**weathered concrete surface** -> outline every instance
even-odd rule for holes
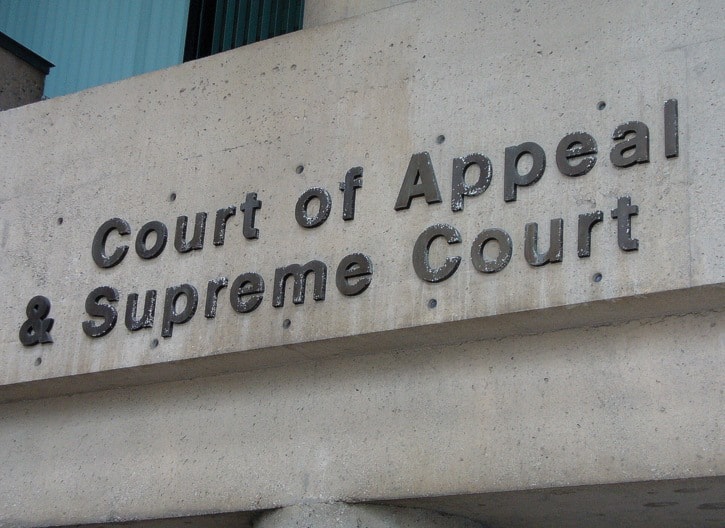
[[[657,481],[715,479],[725,474],[722,444],[725,277],[722,176],[723,2],[605,2],[582,9],[576,2],[531,3],[419,0],[317,27],[175,68],[0,114],[0,289],[0,491],[0,525],[39,526],[176,518],[338,501],[364,502]],[[271,306],[275,268],[316,259],[328,264],[327,298],[298,305]],[[450,223],[461,232],[461,245],[432,244],[431,261],[462,256],[456,275],[438,284],[423,283],[414,273],[410,256],[419,233],[434,223]],[[208,280],[257,271],[266,281],[263,303],[249,315],[233,312],[225,288],[215,318],[203,317]],[[539,183],[519,189],[517,202],[503,202],[504,148],[535,140],[546,152],[547,168]],[[476,151],[491,157],[493,182],[483,196],[466,198],[464,212],[450,211],[452,159]],[[444,201],[430,206],[418,197],[407,211],[393,209],[411,154],[429,150]],[[469,247],[479,232],[492,227],[504,228],[513,238],[513,259],[502,272],[487,276],[473,269]],[[597,163],[589,174],[573,179],[557,172],[554,153],[561,136],[583,129],[598,143]],[[538,221],[544,243],[551,218],[564,219],[564,262],[534,268],[524,261],[524,225]],[[118,288],[119,325],[107,336],[93,339],[81,332],[86,296],[95,286]],[[650,163],[614,168],[609,158],[614,128],[633,119],[649,125]],[[160,328],[166,287],[192,283],[201,293],[196,316],[163,339]],[[23,348],[18,337],[29,299],[39,293],[51,298],[54,343]],[[371,287],[358,297],[344,297],[334,287],[337,262],[354,251],[369,255],[375,267]],[[107,246],[132,246],[123,263],[101,270],[91,260],[91,241],[99,225],[114,216],[130,222],[132,236],[110,235]],[[242,202],[253,191],[264,204],[257,214],[258,240],[244,239],[240,213],[230,219],[224,246],[211,244],[216,210]],[[318,185],[331,192],[332,215],[322,226],[307,230],[295,224],[294,207],[300,194]],[[181,255],[172,247],[176,218],[209,212],[205,249]],[[154,327],[133,333],[123,326],[127,295],[160,291]],[[134,238],[143,223],[161,220],[170,228],[170,241],[160,258],[142,261],[133,251]],[[640,208],[631,225],[639,251],[620,251],[611,211],[624,195]],[[340,180],[356,165],[365,169],[354,220],[343,222]],[[679,100],[679,157],[665,158],[662,104],[671,97]],[[601,209],[605,220],[594,228],[591,258],[577,258],[577,215]]]
[[[329,23],[361,15],[403,3],[408,2],[413,0],[306,0],[305,5],[304,20],[303,27],[307,29]]]
[[[254,524],[254,528],[320,528],[324,527],[353,528],[482,528],[482,524],[466,519],[420,509],[373,505],[351,505],[339,503],[327,504],[298,505],[263,514]]]
[[[0,115],[0,172],[9,176],[0,192],[1,275],[0,384],[13,387],[36,381],[237,353],[244,368],[266,364],[282,364],[304,359],[293,348],[307,343],[315,357],[336,352],[319,342],[405,330],[436,326],[439,343],[482,337],[448,332],[446,323],[462,321],[495,329],[501,315],[561,309],[542,318],[543,331],[571,326],[567,307],[625,301],[674,291],[683,300],[695,286],[710,300],[695,309],[721,308],[724,277],[721,175],[723,4],[717,1],[661,3],[608,2],[583,10],[575,3],[515,6],[505,2],[425,1],[407,3],[130,80]],[[110,236],[108,245],[131,244],[143,223],[159,219],[169,227],[171,240],[160,258],[142,261],[132,250],[118,267],[100,270],[91,259],[91,241],[99,225],[115,215],[131,223],[131,237]],[[327,299],[300,305],[271,306],[275,268],[313,258],[328,264]],[[447,255],[463,257],[457,273],[447,281],[433,285],[417,278],[410,263],[413,244],[425,227],[442,222],[456,226],[464,242],[451,246],[435,241],[431,258],[436,265]],[[215,319],[203,318],[207,281],[220,277],[234,278],[244,272],[258,272],[267,282],[263,302],[252,314],[233,312],[224,289]],[[540,142],[549,160],[540,182],[520,189],[517,202],[503,203],[504,148],[526,141]],[[481,151],[493,161],[493,183],[482,196],[466,199],[464,212],[450,212],[450,172],[453,157]],[[411,154],[429,150],[444,202],[431,206],[416,198],[408,211],[393,208]],[[564,178],[555,168],[554,155],[559,138],[577,129],[592,133],[600,147],[596,166],[588,175]],[[629,120],[642,120],[650,129],[651,161],[621,170],[610,165],[613,128]],[[492,227],[504,228],[513,238],[513,259],[502,272],[487,276],[475,270],[469,257],[471,243],[481,230]],[[119,325],[107,336],[91,340],[81,330],[86,296],[94,288],[107,285],[119,289]],[[564,219],[564,262],[533,269],[523,258],[524,225],[538,221],[545,244],[551,218]],[[187,282],[199,289],[200,305],[196,316],[167,339],[160,338],[165,288]],[[27,349],[17,339],[29,299],[38,293],[51,298],[54,343]],[[263,205],[257,214],[258,240],[243,239],[240,213],[231,218],[224,246],[211,245],[215,211],[242,202],[248,192],[256,192]],[[358,297],[345,297],[335,290],[334,277],[338,261],[353,251],[370,255],[375,271],[371,287]],[[316,185],[328,189],[333,198],[332,217],[319,228],[305,230],[295,223],[293,212],[298,196]],[[205,249],[181,255],[171,247],[177,217],[209,212]],[[131,333],[122,326],[128,293],[159,290],[154,327]],[[620,251],[611,212],[620,196],[631,196],[640,213],[632,219],[632,236],[639,240],[639,251]],[[338,184],[351,166],[364,167],[364,187],[358,190],[356,220],[343,222]],[[664,158],[663,101],[679,99],[680,157]],[[576,257],[577,215],[601,209],[605,221],[594,228],[591,258]],[[642,317],[692,311],[684,300],[658,308],[646,302]],[[54,385],[40,383],[19,392],[50,395]],[[178,369],[190,377],[205,373],[203,363],[191,370]],[[410,345],[393,332],[388,339],[399,347]],[[161,368],[148,381],[164,379]]]
[[[469,517],[483,523],[488,528],[521,528],[525,527],[548,528],[609,528],[613,527],[648,528],[659,526],[670,528],[713,528],[721,526],[725,507],[725,477],[624,483],[614,485],[582,486],[577,487],[518,491],[472,495],[439,497],[386,502],[390,504],[429,509]]]
[[[566,310],[555,307],[541,310],[516,312],[487,319],[471,319],[325,340],[266,348],[235,354],[225,354],[130,368],[54,378],[37,382],[17,383],[0,387],[0,402],[30,399],[136,385],[206,376],[308,362],[329,356],[345,355],[350,356],[378,352],[474,341],[514,335],[535,335],[556,328],[575,328],[620,323],[634,319],[659,316],[675,313],[690,313],[722,307],[724,294],[722,288],[695,287],[684,290],[675,290],[633,298],[617,299],[568,306]],[[36,348],[27,352],[28,361],[43,357]]]
[[[38,526],[253,510],[320,501],[363,501],[716,476],[725,474],[725,456],[722,451],[724,314],[707,313],[530,336],[326,360],[217,377],[1,405],[0,412],[0,511],[7,526]]]
[[[14,108],[40,101],[43,95],[45,74],[0,46],[0,111]]]
[[[231,513],[216,513],[199,516],[192,516],[165,518],[158,518],[150,520],[120,521],[116,521],[75,525],[68,525],[67,528],[187,528],[191,527],[196,528],[254,528],[252,524],[253,519],[259,516],[261,512],[235,512]]]
[[[725,489],[725,477],[621,483],[612,485],[582,486],[386,501],[380,505],[399,507],[376,512],[368,505],[361,505],[364,509],[352,511],[378,513],[369,524],[363,526],[362,521],[368,515],[357,515],[362,526],[383,527],[390,525],[391,513],[400,511],[399,506],[416,509],[407,513],[422,517],[433,512],[448,514],[448,518],[437,518],[451,526],[460,525],[461,517],[482,523],[487,528],[520,528],[534,526],[538,528],[608,528],[614,526],[625,526],[629,528],[650,528],[654,526],[665,526],[669,528],[712,528],[722,526],[722,514],[725,504],[722,500]],[[280,516],[299,521],[299,527],[309,525],[314,518],[314,528],[339,526],[334,513],[345,508],[345,504],[313,503],[271,511],[223,514],[144,521],[74,525],[68,528],[179,528],[191,526],[198,528],[261,528],[262,522],[280,521]],[[320,521],[320,510],[332,512],[333,522]],[[295,519],[294,512],[308,513],[301,519]]]

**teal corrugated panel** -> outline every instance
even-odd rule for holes
[[[259,23],[259,40],[264,40],[271,37],[271,27],[272,0],[263,0],[261,10],[261,15]]]
[[[289,31],[287,21],[290,11],[290,2],[287,0],[278,0],[277,11],[275,16],[276,26],[275,31],[275,35],[280,35],[285,33]]]
[[[245,44],[245,33],[247,30],[247,21],[249,16],[250,2],[242,2],[239,6],[237,13],[235,24],[235,31],[233,47],[235,48]]]
[[[46,95],[52,97],[181,63],[183,55],[189,0],[0,0],[0,30],[55,64],[46,80]]]
[[[154,38],[149,34],[150,28],[151,4],[146,2],[138,6],[137,12],[137,16],[134,21],[134,25],[137,29],[136,34],[136,42],[135,51],[133,59],[133,71],[144,71],[146,59],[146,54],[149,44],[149,40]]]
[[[183,60],[183,53],[185,42],[189,0],[157,0],[152,3],[152,10],[150,18],[149,34],[154,36],[153,41],[149,41],[146,51],[145,65],[146,71],[157,69],[157,56],[173,59],[172,63],[164,64],[163,68],[173,64],[180,64]],[[169,32],[170,27],[177,29],[173,32]]]
[[[220,51],[232,49],[234,33],[234,24],[236,21],[237,10],[236,9],[237,4],[236,0],[224,0],[221,2],[224,6],[224,25],[222,29],[222,43]]]
[[[259,22],[260,4],[261,0],[250,0],[251,5],[250,7],[247,37],[244,42],[245,44],[255,42],[258,40],[259,30]]]

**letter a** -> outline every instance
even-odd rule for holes
[[[423,152],[412,155],[409,165],[394,208],[395,210],[408,209],[410,206],[412,198],[424,196],[428,204],[439,203],[442,201],[432,163],[428,152]]]

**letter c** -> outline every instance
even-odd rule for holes
[[[436,238],[444,237],[449,244],[461,243],[462,239],[457,229],[447,224],[437,224],[427,228],[418,238],[415,244],[413,252],[413,266],[418,277],[425,281],[434,283],[444,281],[454,274],[458,267],[461,261],[461,256],[451,257],[447,257],[443,265],[437,268],[432,268],[429,261],[429,253],[431,245]]]
[[[93,239],[92,248],[92,256],[95,263],[102,268],[110,268],[120,263],[125,256],[128,250],[128,246],[118,246],[113,253],[109,257],[105,251],[105,247],[107,239],[110,233],[115,229],[121,235],[127,235],[131,232],[129,224],[125,220],[118,218],[112,218],[103,223],[97,231]]]

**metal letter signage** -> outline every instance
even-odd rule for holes
[[[249,270],[240,272],[233,280],[225,276],[205,279],[206,286],[199,289],[187,282],[166,288],[163,305],[157,312],[157,289],[146,289],[142,308],[138,292],[127,292],[125,308],[116,307],[121,297],[117,288],[106,285],[94,288],[86,297],[85,310],[89,318],[79,326],[88,338],[101,338],[115,329],[121,308],[127,332],[139,332],[161,325],[161,337],[172,338],[174,326],[188,323],[195,315],[199,302],[203,303],[205,319],[211,320],[217,317],[221,292],[227,287],[231,312],[243,316],[255,311],[264,301],[265,281],[261,273]],[[548,224],[532,221],[526,223],[518,246],[506,230],[495,226],[486,227],[469,241],[471,268],[483,274],[501,274],[514,257],[514,247],[523,248],[523,259],[531,268],[560,263],[566,258],[564,227],[567,222],[574,222],[577,234],[576,245],[578,258],[590,258],[593,234],[615,223],[617,246],[624,252],[638,251],[639,244],[633,219],[640,211],[627,193],[618,193],[608,221],[601,209],[583,211],[572,218],[550,217]],[[128,258],[129,242],[135,238],[135,257],[147,261],[155,259],[164,252],[169,236],[167,225],[159,220],[148,221],[137,230],[123,218],[114,217],[103,222],[93,235],[90,248],[93,262],[103,271],[120,265]],[[415,276],[427,283],[441,283],[452,277],[459,269],[462,259],[450,246],[464,242],[464,236],[453,224],[437,222],[422,228],[412,247],[412,265]],[[292,289],[292,305],[304,305],[307,283],[312,282],[312,298],[319,302],[325,301],[328,269],[326,262],[310,257],[296,262],[280,263],[272,273],[271,305],[275,308],[284,308],[286,291]],[[502,172],[503,208],[516,207],[518,187],[527,187],[526,195],[532,192],[546,174],[546,152],[537,142],[525,141],[505,148]],[[464,212],[464,198],[473,200],[486,193],[496,177],[496,168],[488,155],[472,153],[452,159],[450,208],[453,213]],[[431,154],[423,150],[410,157],[393,209],[403,215],[409,209],[414,198],[424,198],[426,206],[437,206],[442,200]],[[586,132],[578,131],[563,135],[554,152],[556,167],[568,182],[576,182],[591,172],[597,162],[598,145],[594,137]],[[612,166],[622,169],[650,162],[650,136],[648,126],[640,121],[628,121],[613,128],[609,156]],[[354,251],[338,261],[335,276],[337,291],[344,297],[357,297],[368,289],[373,279],[373,261],[369,255]],[[311,187],[299,196],[294,209],[294,219],[304,232],[320,227],[330,218],[334,199],[323,187]],[[19,326],[19,341],[26,346],[53,342],[50,332],[53,326],[48,298],[38,294],[26,305],[26,320]],[[177,216],[174,236],[175,258],[186,258],[195,253],[218,251],[204,247],[207,212],[195,213],[193,229],[186,214]],[[363,184],[363,167],[357,166],[348,170],[339,186],[342,196],[342,221],[347,223],[355,219],[356,194]],[[256,243],[261,231],[256,224],[262,204],[257,192],[248,192],[240,206],[243,239]],[[664,153],[666,160],[679,156],[677,99],[669,99],[664,104]],[[229,220],[237,214],[237,206],[220,207],[214,214],[213,247],[224,246]]]

